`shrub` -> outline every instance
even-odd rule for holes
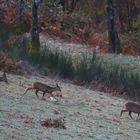
[[[65,52],[58,52],[56,49],[54,53],[52,50],[46,49],[45,52],[44,58],[45,62],[44,60],[44,65],[48,67],[49,68],[51,72],[59,73],[61,76],[66,77],[72,78],[74,75],[74,69],[72,61],[72,59],[71,55]]]
[[[61,75],[65,77],[68,77],[73,78],[74,74],[74,69],[71,55],[69,53],[69,55],[65,52],[66,53],[61,53],[60,57],[59,58],[58,66],[58,70],[60,74]]]
[[[101,74],[102,69],[101,68],[101,59],[98,57],[97,56],[94,51],[91,55],[91,53],[87,54],[83,54],[82,58],[76,63],[75,72],[76,72],[75,76],[76,74],[77,79],[84,81],[90,82],[91,81],[97,79],[99,79],[99,77]]]

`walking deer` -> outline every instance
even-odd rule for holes
[[[140,104],[139,104],[132,102],[127,102],[125,105],[125,109],[121,111],[120,117],[121,115],[122,117],[122,113],[125,112],[129,112],[129,116],[130,116],[132,120],[133,118],[131,114],[133,111],[133,113],[137,113],[138,115],[136,119],[136,121],[137,121],[140,114]]]
[[[36,83],[33,83],[33,86],[26,89],[25,94],[24,92],[23,97],[27,92],[28,91],[34,89],[36,90],[35,93],[37,97],[38,98],[39,98],[38,93],[37,95],[38,91],[42,91],[43,93],[42,99],[46,93],[48,93],[53,97],[56,99],[52,93],[52,92],[56,91],[60,91],[61,93],[61,90],[59,86],[58,85],[57,83],[55,87],[53,87],[49,86],[43,83],[38,82],[34,82]]]

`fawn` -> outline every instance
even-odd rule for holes
[[[121,111],[120,117],[121,115],[122,117],[122,113],[125,112],[129,112],[129,116],[130,116],[132,120],[133,118],[131,114],[133,111],[133,113],[137,113],[138,115],[136,119],[136,121],[137,121],[140,114],[140,104],[139,104],[132,102],[127,102],[125,105],[125,109]]]
[[[2,76],[0,78],[0,83],[2,81],[8,84],[8,82],[7,77],[5,72],[3,72]]]
[[[42,99],[46,93],[48,93],[53,97],[56,99],[52,93],[52,92],[56,91],[60,91],[61,93],[61,90],[59,86],[58,85],[57,83],[56,86],[57,87],[52,87],[45,84],[39,82],[35,82],[34,84],[33,82],[33,86],[28,88],[27,89],[23,95],[24,96],[26,94],[28,90],[35,89],[36,90],[35,93],[37,97],[38,98],[39,98],[38,93],[37,95],[38,91],[42,91],[43,93]]]

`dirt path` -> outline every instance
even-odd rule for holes
[[[77,86],[61,81],[58,79],[54,79],[47,77],[37,77],[29,76],[23,77],[9,74],[8,79],[10,80],[10,84],[0,83],[0,139],[3,140],[95,140],[140,140],[140,122],[136,122],[130,119],[127,114],[128,113],[124,114],[122,118],[119,117],[120,111],[126,101],[123,99],[117,98],[104,93],[96,92],[86,88]],[[30,86],[34,81],[41,81],[50,85],[53,85],[57,82],[62,86],[63,99],[61,98],[57,101],[52,101],[46,97],[46,102],[45,100],[37,99],[35,95],[32,91],[29,91],[25,97],[21,98],[26,88]],[[66,129],[54,128],[47,128],[40,125],[40,121],[48,118],[63,118],[65,122]],[[58,116],[54,112],[55,110],[59,111]],[[135,115],[132,116],[136,117]]]

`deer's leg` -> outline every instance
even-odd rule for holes
[[[120,114],[120,118],[122,116],[123,112],[129,112],[126,110],[122,110]]]
[[[7,77],[5,72],[4,71],[2,78],[3,81],[8,84],[8,82]]]
[[[133,112],[129,111],[129,115],[131,118],[132,120],[133,118],[131,114]]]
[[[42,100],[46,100],[45,99],[44,97],[46,92],[43,92]]]
[[[136,119],[136,121],[137,121],[140,114],[139,112],[138,115]]]
[[[28,91],[34,89],[33,87],[28,87],[30,88],[26,89],[25,94],[24,92],[23,97],[27,92]]]
[[[46,92],[43,92],[43,94],[42,99],[44,97]]]
[[[9,84],[6,76],[4,79],[5,84],[6,83]]]
[[[38,91],[37,89],[35,92],[35,93],[37,97],[38,98],[39,98],[38,93],[37,95]]]

